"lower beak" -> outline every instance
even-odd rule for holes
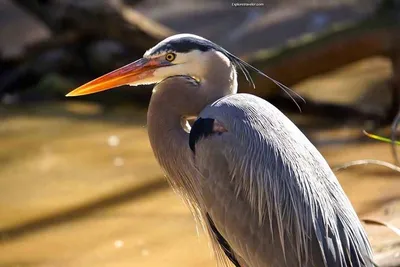
[[[67,97],[72,96],[77,96],[90,94],[110,89],[124,85],[135,83],[136,84],[140,84],[140,80],[144,80],[152,76],[155,69],[161,66],[159,62],[153,59],[142,58],[136,61],[104,75],[85,84],[77,88],[66,95]]]

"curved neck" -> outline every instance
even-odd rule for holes
[[[182,127],[182,118],[188,116],[197,116],[204,107],[222,97],[236,92],[237,87],[235,67],[226,59],[225,61],[220,55],[215,53],[208,58],[208,72],[206,77],[200,77],[200,83],[196,82],[188,76],[176,76],[168,78],[154,87],[150,103],[147,117],[150,142],[154,153],[161,166],[167,174],[168,179],[173,187],[181,193],[190,195],[190,187],[188,179],[191,175],[191,163],[192,155],[189,145],[189,135]]]
[[[188,133],[182,128],[182,119],[186,116],[196,116],[206,104],[204,104],[205,100],[203,95],[199,94],[199,90],[198,86],[191,82],[185,77],[173,77],[159,84],[154,88],[149,107],[147,117],[149,139],[154,153],[162,168],[166,171],[168,176],[173,177],[176,173],[176,164],[186,157],[190,152],[188,144]]]
[[[187,189],[192,187],[189,180],[182,178],[187,176],[186,174],[191,165],[188,161],[191,157],[191,152],[189,148],[189,138],[188,134],[182,127],[182,117],[187,114],[189,108],[183,99],[186,97],[179,95],[179,91],[183,91],[183,89],[177,88],[174,90],[168,86],[169,82],[165,84],[161,83],[155,87],[151,99],[147,116],[148,132],[151,146],[154,154],[157,160],[166,174],[168,180],[172,187],[180,194],[185,196],[184,199],[189,199],[193,200],[196,196]],[[186,98],[186,102],[190,104],[190,99]]]

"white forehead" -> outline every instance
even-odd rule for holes
[[[202,40],[208,40],[200,36],[193,34],[183,33],[181,34],[176,34],[169,37],[168,37],[159,43],[164,42],[168,42],[175,39],[190,38]]]

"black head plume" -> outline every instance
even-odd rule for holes
[[[220,52],[224,54],[237,68],[241,70],[246,79],[253,88],[255,88],[254,82],[249,72],[249,69],[267,78],[274,83],[279,87],[292,99],[301,112],[301,108],[292,95],[293,94],[304,102],[306,101],[298,94],[280,82],[272,78],[253,66],[237,57],[220,46],[206,39],[196,35],[190,34],[178,34],[167,38],[145,53],[145,55],[150,56],[156,55],[167,52],[187,53],[194,50],[205,52],[211,50],[215,50]]]

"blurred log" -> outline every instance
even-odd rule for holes
[[[32,0],[12,0],[15,4],[28,11],[34,15],[48,26],[51,31],[56,35],[61,33],[64,34],[72,32],[82,36],[95,36],[98,38],[119,40],[125,44],[142,49],[147,49],[166,37],[174,33],[173,31],[147,18],[119,0],[109,1],[104,0],[96,1],[62,0],[48,0],[44,1]]]
[[[393,72],[390,85],[391,89],[391,104],[387,112],[386,121],[390,121],[394,119],[392,127],[393,127],[397,124],[396,119],[400,117],[400,30],[396,30],[398,31],[393,35],[393,49],[390,55],[392,66],[392,70]],[[395,151],[393,145],[393,152]]]
[[[13,59],[13,65],[3,70],[0,76],[0,96],[11,93],[19,93],[27,89],[32,92],[23,93],[29,97],[38,93],[45,98],[51,97],[60,98],[64,96],[67,85],[75,84],[76,85],[127,63],[142,55],[147,49],[173,33],[171,30],[145,17],[120,1],[116,0],[110,1],[105,0],[91,1],[69,0],[12,0],[17,5],[31,13],[44,23],[51,31],[53,36],[49,39],[29,46],[25,49],[24,53]],[[69,81],[60,88],[55,88],[49,91],[43,90],[43,84],[48,88],[46,81],[51,80],[53,76],[60,77],[60,81]],[[148,97],[149,93],[139,91],[139,93]]]
[[[144,17],[118,0],[112,1],[101,0],[95,1],[63,0],[13,0],[15,3],[34,14],[48,25],[55,35],[52,39],[29,48],[26,55],[21,60],[21,66],[10,75],[0,75],[0,94],[14,89],[28,88],[24,83],[21,87],[21,81],[28,80],[35,80],[38,85],[47,73],[54,73],[66,77],[79,84],[140,57],[144,51],[173,32],[158,24]],[[392,5],[382,5],[373,16],[354,24],[342,25],[335,25],[328,31],[321,33],[306,35],[295,41],[290,41],[282,47],[277,49],[257,52],[244,59],[267,74],[285,84],[290,86],[306,78],[332,70],[357,60],[377,55],[389,55],[394,46],[392,38],[399,25],[397,16],[398,8]],[[258,90],[253,90],[240,79],[240,90],[250,92],[270,99],[282,91],[270,81],[259,75],[253,75]],[[95,100],[104,99],[109,102],[111,96],[118,99],[128,99],[127,95],[131,94],[133,99],[148,100],[151,94],[150,90],[122,90],[111,95],[103,94],[87,97]],[[67,57],[63,64],[43,63],[43,54],[50,54],[49,50],[55,50],[58,55],[60,49],[67,50]],[[123,51],[115,56],[113,50],[96,52],[98,47],[106,47],[100,42],[117,42]],[[312,109],[309,100],[306,106],[302,107],[304,111]],[[350,113],[351,108],[341,107],[345,114]],[[64,95],[60,90],[54,90],[60,98]],[[337,107],[330,105],[329,109],[336,113]],[[36,87],[29,86],[33,91]],[[316,103],[315,107],[322,106]]]
[[[290,86],[295,84],[306,78],[333,70],[339,67],[364,58],[380,55],[384,56],[388,56],[394,48],[393,36],[398,32],[400,23],[398,15],[399,9],[391,8],[380,8],[370,17],[360,22],[348,25],[335,25],[329,30],[322,33],[306,35],[297,40],[290,42],[286,45],[278,49],[262,51],[250,55],[245,58],[250,63],[270,76],[286,85]],[[280,92],[277,86],[260,75],[254,75],[254,79],[257,85],[257,89],[255,93],[263,97],[270,96]],[[249,92],[248,86],[242,86],[243,90]]]
[[[392,43],[393,41],[393,49],[391,55],[392,67],[393,71],[393,75],[392,79],[393,85],[399,92],[400,88],[400,29],[396,29],[398,30],[394,33]]]

